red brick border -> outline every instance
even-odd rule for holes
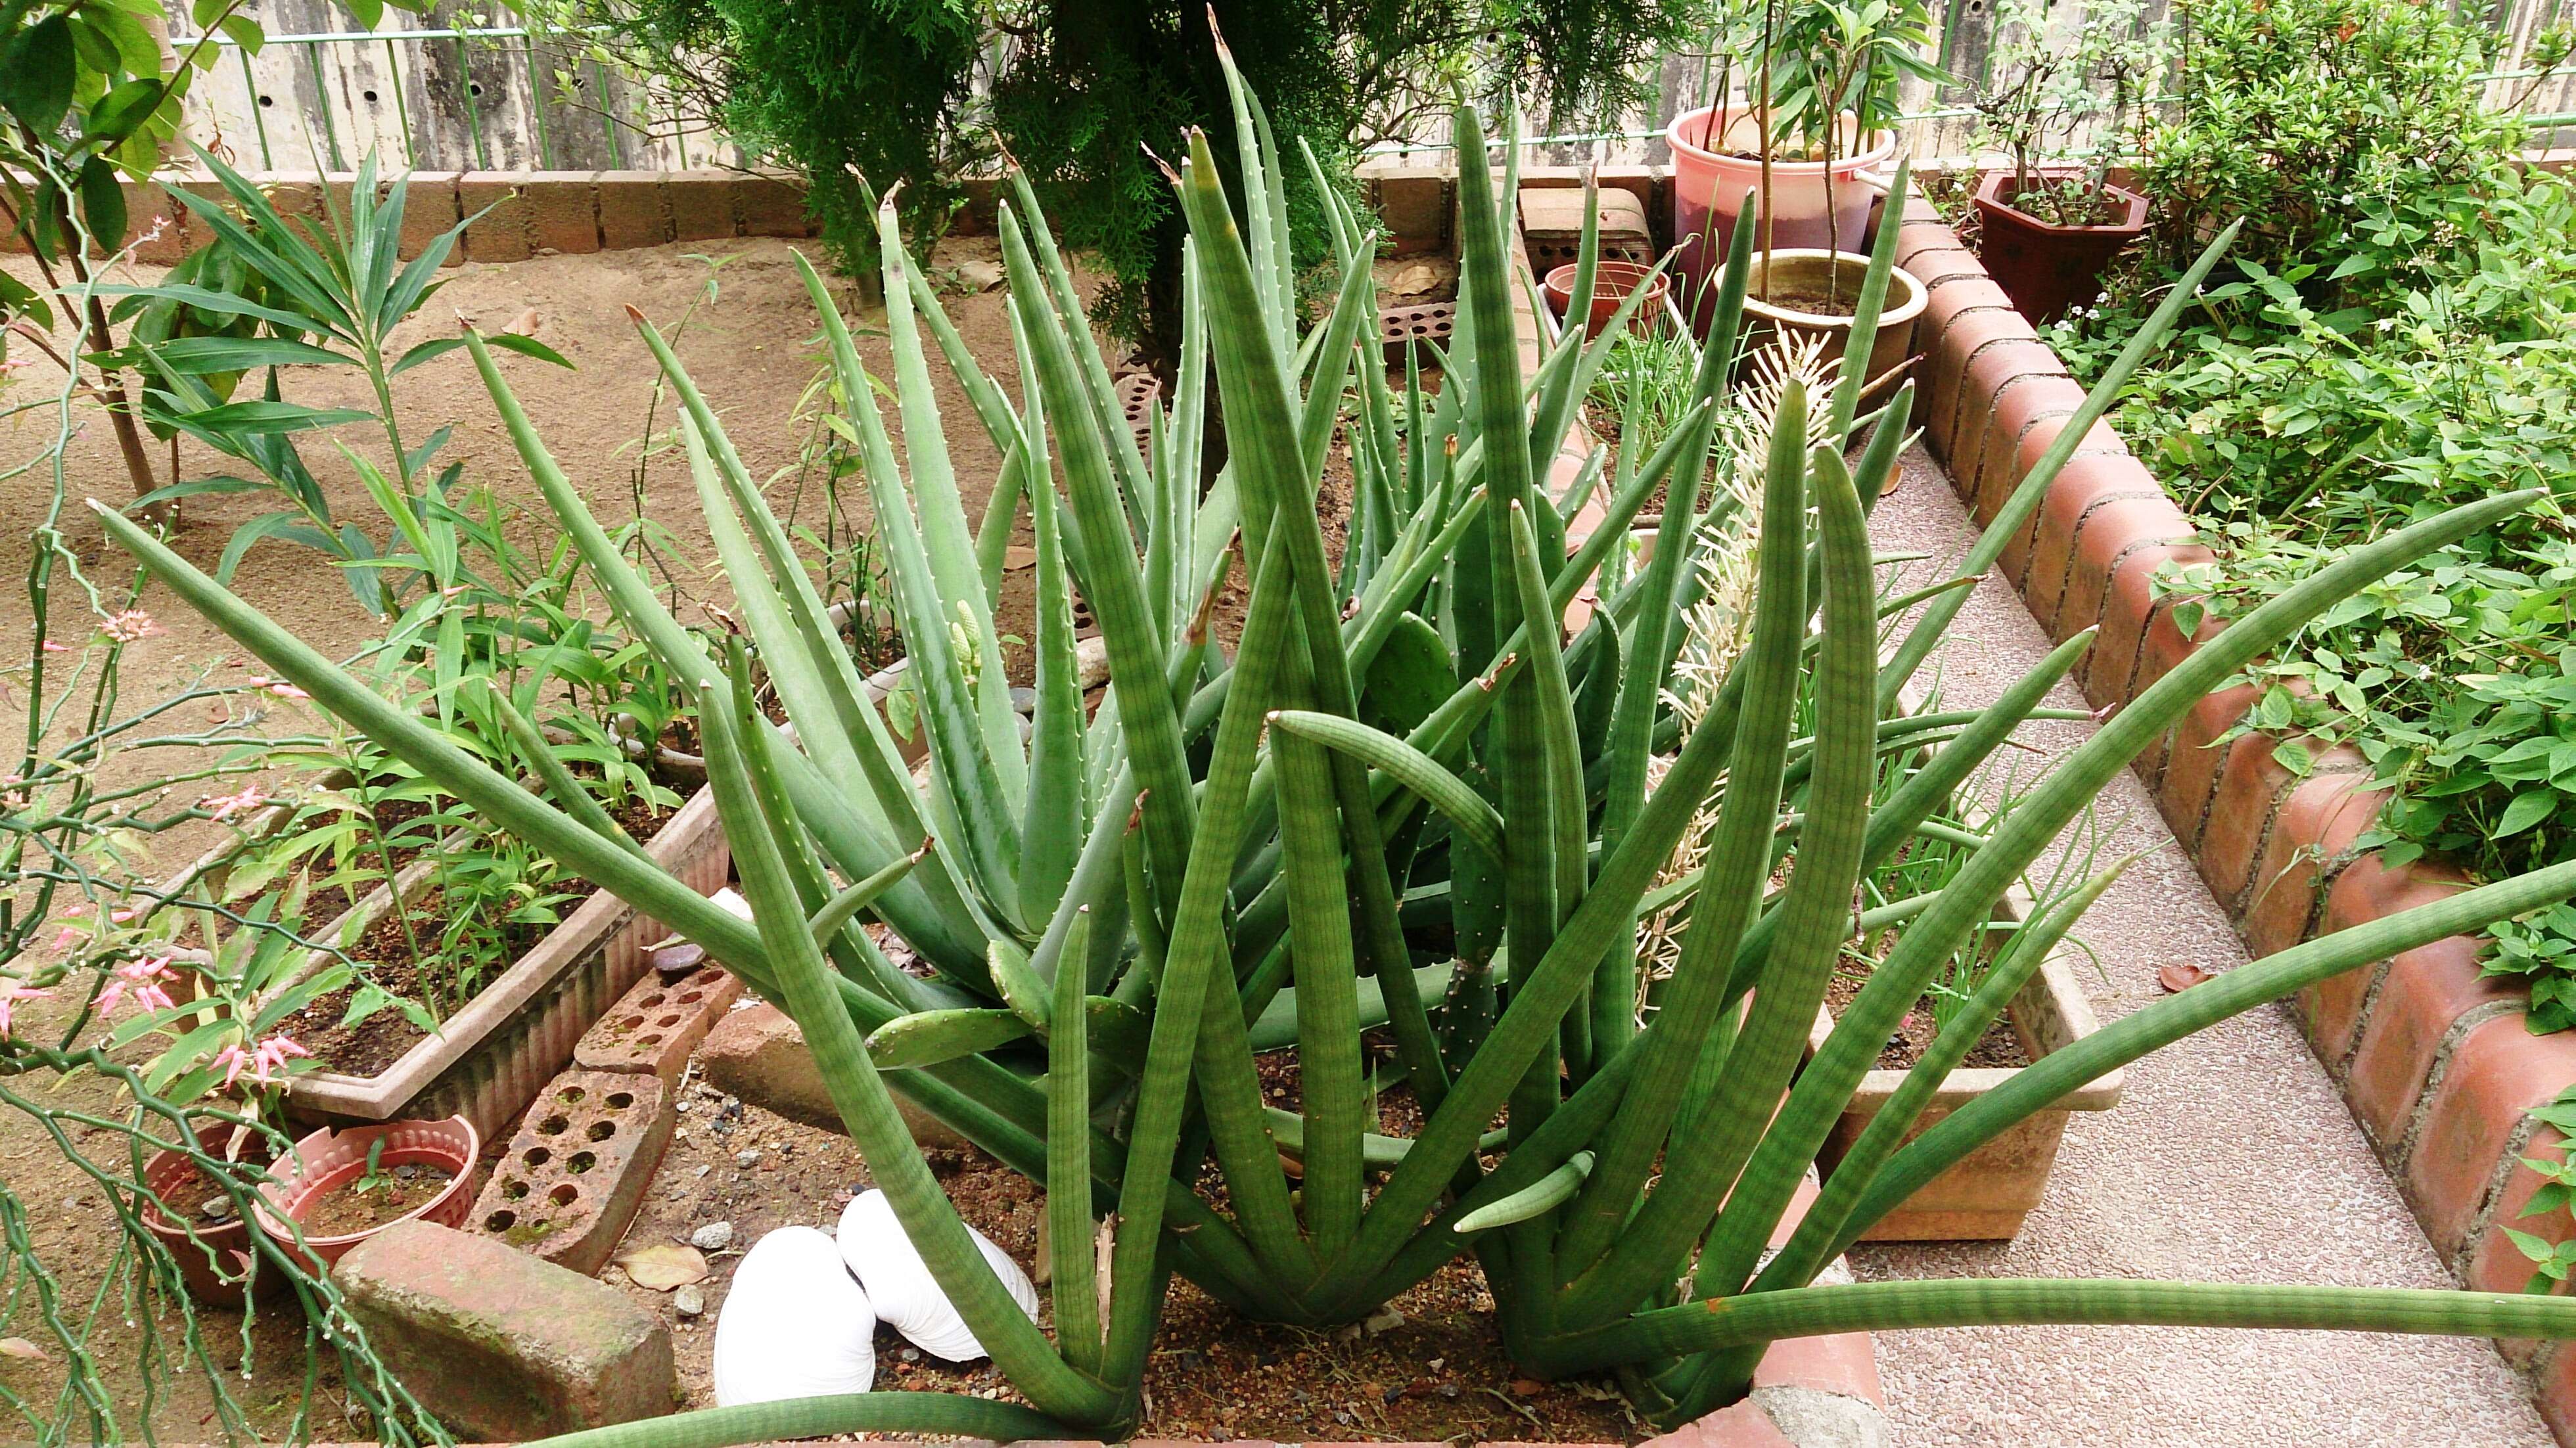
[[[434,237],[479,211],[485,213],[466,233],[448,263],[517,261],[540,255],[575,254],[742,236],[811,237],[818,233],[805,211],[803,186],[784,175],[716,170],[670,171],[410,173],[399,254],[408,260]],[[222,187],[206,174],[184,173],[125,183],[135,260],[151,264],[171,264],[212,240],[212,231],[164,194],[164,182],[219,200]],[[343,214],[354,173],[256,173],[249,178],[274,198],[283,215],[312,214],[326,185]],[[24,252],[23,239],[0,239],[0,252]]]
[[[2515,1291],[2529,1274],[2521,1254],[2501,1235],[2539,1182],[2518,1158],[2561,1150],[2555,1133],[2535,1134],[2527,1113],[2576,1083],[2576,1036],[2532,1037],[2523,1026],[2524,993],[2479,975],[2477,941],[2454,936],[2322,983],[2297,999],[2308,1036],[2444,1262],[2466,1286]],[[2173,830],[2256,957],[2445,895],[2465,883],[2458,872],[2428,861],[2396,866],[2355,847],[2384,799],[2351,749],[2324,750],[2310,775],[2295,778],[2272,758],[2275,738],[2250,733],[2221,748],[2213,742],[2243,720],[2255,691],[2241,686],[2210,695],[2135,764]],[[2096,707],[2121,708],[2191,652],[2151,582],[2159,564],[2208,560],[2186,517],[2109,425],[2099,425],[2052,484],[2024,535],[2008,543],[2001,565],[2034,617],[2056,639],[2101,626],[2080,684]],[[1898,260],[1934,293],[1918,331],[1926,442],[1949,467],[1954,488],[1979,521],[1989,523],[2073,409],[2078,389],[1926,202],[1910,200]],[[2500,1343],[2562,1443],[2576,1448],[2576,1344]],[[2573,1230],[2563,1222],[2519,1224],[2551,1237]]]

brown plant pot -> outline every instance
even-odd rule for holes
[[[2124,1087],[2123,1070],[2115,1069],[2006,1130],[1928,1182],[1860,1235],[1864,1241],[2006,1240],[2016,1236],[2027,1213],[2039,1203],[2071,1111],[2106,1111],[2118,1103]],[[2080,984],[2061,955],[2053,954],[2026,983],[2007,1008],[2007,1021],[2034,1062],[2101,1029]],[[1818,1155],[1818,1167],[1828,1177],[1906,1078],[1904,1070],[1875,1068],[1866,1074]],[[1908,1143],[1959,1108],[2011,1081],[2022,1068],[1962,1068],[1951,1071],[1906,1137]],[[1836,1023],[1821,1006],[1809,1040],[1810,1055],[1820,1049]],[[2030,917],[2029,901],[2016,888],[1998,912],[2016,920]]]
[[[2148,204],[2140,195],[2105,183],[2103,190],[2122,208],[2119,220],[2099,225],[2067,226],[2044,221],[2005,202],[2003,192],[2014,183],[2013,171],[1987,172],[1972,199],[1983,223],[1979,260],[2027,319],[2036,325],[2057,319],[2070,307],[2089,302],[2100,293],[2101,276],[2115,256],[2146,229]],[[2058,180],[2069,172],[2041,172],[2043,176]]]
[[[1847,348],[1853,319],[1849,313],[1816,312],[1761,300],[1765,278],[1778,287],[1803,289],[1826,285],[1830,273],[1846,306],[1856,296],[1870,264],[1867,255],[1806,249],[1785,249],[1752,256],[1744,312],[1749,331],[1742,365],[1776,336],[1823,337],[1826,357],[1841,358]],[[1923,284],[1901,268],[1892,268],[1875,338],[1870,350],[1865,400],[1876,401],[1891,393],[1913,355],[1914,326],[1929,300]]]
[[[144,1164],[143,1181],[151,1195],[138,1202],[141,1224],[172,1253],[188,1295],[200,1304],[237,1309],[245,1304],[244,1284],[254,1253],[246,1215],[210,1226],[176,1221],[162,1211],[155,1198],[184,1213],[195,1176],[195,1160],[187,1153],[173,1149],[156,1153]],[[264,1301],[276,1296],[285,1289],[285,1274],[271,1269],[255,1278],[257,1295]],[[261,1148],[254,1160],[266,1162],[265,1139],[243,1127],[232,1127],[232,1138],[250,1134]],[[231,1142],[204,1135],[201,1140],[209,1153],[223,1155]]]
[[[1669,292],[1669,278],[1652,267],[1628,262],[1604,259],[1597,262],[1585,334],[1587,338],[1597,336],[1642,283],[1647,293],[1632,313],[1629,326],[1635,330],[1649,330],[1661,324]],[[1542,285],[1549,305],[1559,320],[1570,319],[1579,264],[1565,264],[1551,270]]]
[[[669,932],[604,889],[588,897],[442,1025],[383,1070],[367,1077],[321,1069],[293,1077],[286,1093],[287,1112],[298,1121],[345,1125],[461,1114],[484,1134],[502,1133],[548,1080],[570,1063],[578,1040],[647,970],[646,948]],[[730,856],[710,791],[701,787],[646,845],[648,855],[692,888],[711,895],[729,878]],[[314,935],[323,940],[355,938],[392,906],[393,891],[382,886]],[[425,857],[403,870],[397,881],[407,892],[426,878],[432,862]],[[317,951],[297,978],[321,968],[334,957]]]
[[[400,1221],[422,1220],[457,1229],[464,1228],[474,1200],[473,1179],[481,1138],[470,1120],[459,1114],[440,1121],[406,1120],[340,1130],[326,1127],[303,1137],[271,1171],[275,1182],[260,1189],[259,1230],[291,1253],[297,1249],[297,1227],[322,1194],[366,1172],[369,1151],[379,1138],[385,1143],[376,1162],[381,1169],[414,1163],[446,1169],[452,1178],[438,1194],[399,1218],[358,1232],[303,1238],[302,1249],[328,1268],[359,1243]]]

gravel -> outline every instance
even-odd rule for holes
[[[2107,1113],[2074,1113],[2043,1202],[2013,1243],[1862,1246],[1850,1255],[1860,1279],[2053,1276],[2435,1287],[2454,1286],[2285,1008],[2265,1006],[2132,1064],[2122,1105]],[[2553,1441],[2496,1351],[2484,1341],[2372,1334],[2116,1328],[2021,1327],[1880,1333],[1876,1347],[1898,1441],[1908,1448],[2165,1448],[2303,1448],[2330,1443],[2349,1448],[2549,1448]],[[2177,960],[2220,971],[2244,962],[2242,946],[2135,777],[2124,773],[2101,803],[2114,854],[2151,848],[2077,927],[2102,967],[2078,966],[2097,1012],[2107,1022],[2162,996],[2156,970]],[[1947,706],[1985,703],[2044,655],[2048,642],[2005,581],[1982,580],[1935,660]],[[1937,562],[1913,565],[1918,585],[1965,549],[1974,534],[1938,467],[1918,447],[1907,454],[1902,485],[1877,507],[1871,528],[1882,550],[1930,550]],[[2057,756],[2091,733],[2089,723],[2028,724],[2021,736]],[[2050,704],[2085,707],[2068,686]]]

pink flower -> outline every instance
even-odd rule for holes
[[[290,699],[307,699],[311,697],[308,692],[281,679],[273,679],[263,675],[255,675],[249,680],[250,686],[279,698]]]
[[[120,643],[134,643],[163,632],[143,609],[127,609],[110,616],[102,625],[102,630],[110,639]]]
[[[6,1038],[11,1032],[13,1005],[19,1000],[48,998],[51,992],[29,988],[15,980],[0,978],[0,1038]]]
[[[237,794],[210,796],[200,800],[200,807],[209,809],[212,818],[219,821],[228,820],[238,813],[253,809],[266,802],[268,797],[256,783],[247,785]]]
[[[144,956],[118,967],[95,999],[94,1005],[102,1013],[111,1012],[120,1002],[129,1000],[136,1010],[167,1010],[175,1004],[165,988],[165,983],[176,983],[178,978],[169,968],[170,956]]]
[[[51,653],[69,652],[68,646],[49,639],[42,642],[40,646],[42,652]]]
[[[273,1035],[259,1042],[253,1049],[246,1051],[237,1043],[216,1054],[213,1064],[225,1068],[224,1084],[229,1087],[245,1074],[257,1085],[273,1085],[285,1075],[288,1057],[309,1057],[311,1053],[284,1035]]]
[[[52,947],[57,951],[65,949],[85,936],[88,932],[79,925],[67,924],[59,929]],[[142,913],[141,907],[111,909],[108,919],[111,924],[123,924],[129,922]],[[62,911],[62,918],[68,921],[81,919],[89,914],[89,905],[76,903]]]

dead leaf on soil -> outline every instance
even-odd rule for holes
[[[0,1356],[32,1361],[50,1361],[49,1356],[37,1345],[24,1337],[0,1337]]]
[[[2160,968],[2156,976],[2163,989],[2170,993],[2177,993],[2211,979],[2214,973],[2199,965],[2188,962],[2171,962]]]
[[[692,1246],[673,1243],[652,1243],[629,1248],[614,1259],[636,1285],[657,1291],[668,1291],[703,1280],[710,1273],[704,1256]]]
[[[1005,571],[1017,571],[1033,567],[1036,561],[1036,551],[1032,548],[1010,547],[1005,549],[1004,560]]]

